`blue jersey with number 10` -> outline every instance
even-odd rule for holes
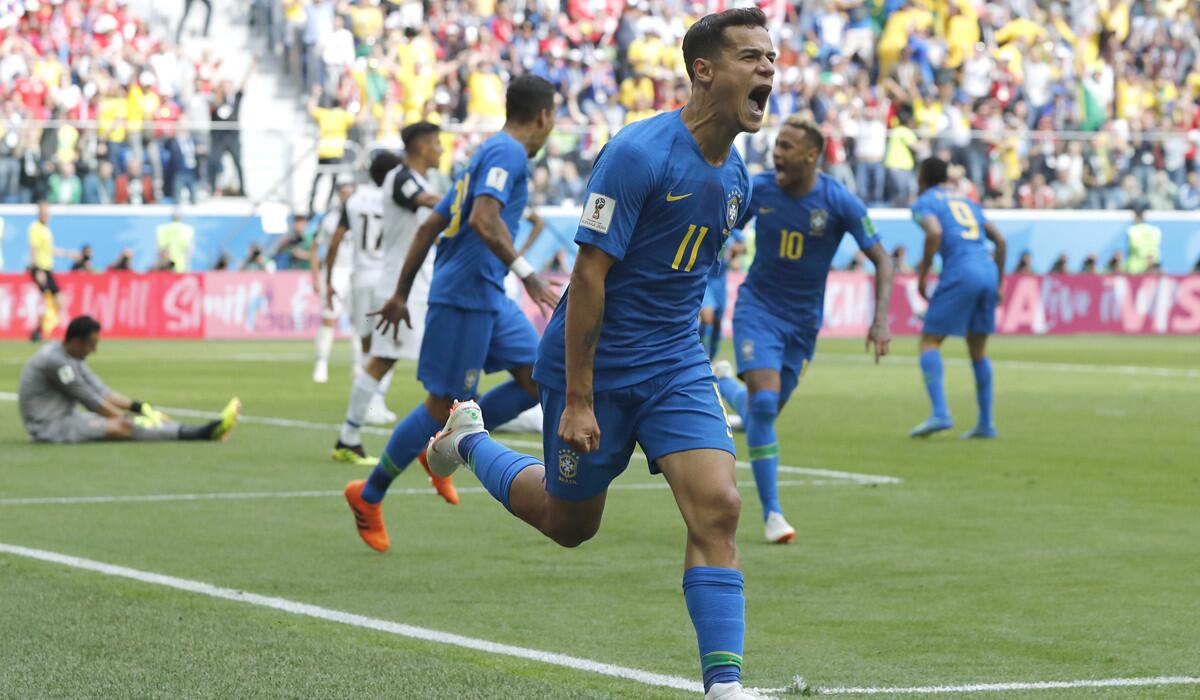
[[[708,356],[698,341],[697,320],[709,273],[751,194],[750,176],[739,154],[732,147],[723,165],[713,167],[704,157],[678,111],[672,111],[626,126],[608,143],[596,160],[575,241],[598,248],[616,259],[606,278],[603,324],[595,352],[593,382],[594,392],[623,388],[679,370],[708,363]],[[565,320],[569,288],[548,324],[540,349],[534,376],[545,387],[565,391]]]
[[[500,132],[485,141],[473,157],[466,171],[461,174],[435,211],[450,220],[438,242],[429,302],[474,310],[499,310],[505,297],[503,283],[508,270],[468,223],[476,198],[486,196],[496,199],[501,205],[501,216],[511,234],[515,235],[528,199],[527,181],[528,157],[524,147],[506,132]]]
[[[997,274],[997,268],[986,243],[986,237],[983,230],[987,220],[980,206],[956,192],[943,186],[936,186],[927,190],[912,206],[913,219],[918,223],[928,216],[934,216],[941,226],[942,236],[939,252],[942,257],[941,280],[956,279],[971,277],[994,278]]]
[[[862,202],[837,181],[823,173],[819,173],[813,188],[801,197],[793,197],[776,185],[774,172],[765,172],[755,177],[753,199],[746,218],[755,217],[755,257],[743,286],[776,311],[779,317],[801,325],[819,328],[822,320],[824,295],[830,265],[845,233],[852,235],[860,249],[865,251],[880,241]]]

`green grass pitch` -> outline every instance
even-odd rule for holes
[[[822,341],[816,361],[778,423],[783,464],[897,477],[900,483],[865,484],[836,479],[781,488],[783,502],[800,535],[792,546],[766,546],[753,487],[747,485],[739,540],[747,583],[746,681],[758,687],[784,687],[797,674],[818,687],[887,687],[1200,675],[1200,339],[1196,338],[997,338],[993,341],[998,442],[962,442],[956,435],[974,422],[973,380],[960,342],[947,343],[947,390],[957,424],[954,434],[916,442],[905,435],[927,412],[912,338],[895,341],[896,356],[875,367],[863,356],[861,341]],[[382,556],[362,545],[340,496],[149,502],[19,504],[25,498],[339,490],[367,472],[328,461],[335,431],[245,422],[226,444],[35,446],[26,441],[12,396],[30,344],[0,344],[0,463],[0,541],[477,638],[687,678],[698,677],[694,638],[679,589],[684,530],[668,490],[614,491],[598,538],[575,550],[561,550],[509,515],[485,494],[467,493],[456,508],[426,494],[394,494],[384,506],[394,549]],[[0,553],[0,698],[353,698],[683,698],[687,693],[540,663],[435,644]],[[215,411],[233,394],[243,398],[245,415],[335,424],[343,417],[349,388],[348,350],[341,342],[328,385],[311,384],[311,343],[104,342],[90,364],[114,388],[157,405]],[[1008,698],[1196,698],[1200,685],[1042,690],[983,694]],[[400,366],[388,402],[401,415],[422,395],[410,364]],[[643,462],[634,462],[617,484],[651,483]],[[426,485],[419,466],[396,481],[399,489]],[[371,433],[366,446],[377,454],[386,438]],[[460,472],[459,486],[477,486],[473,475]]]

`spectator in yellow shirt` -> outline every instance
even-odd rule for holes
[[[498,127],[503,121],[505,116],[505,90],[503,82],[492,64],[480,63],[470,75],[467,86],[468,96],[468,121],[485,124],[495,123]]]
[[[346,146],[349,139],[349,131],[366,110],[360,110],[357,117],[338,102],[326,107],[320,106],[321,91],[319,86],[314,88],[308,107],[309,113],[317,123],[318,139],[317,145],[318,167],[313,182],[307,209],[312,212],[318,185],[323,175],[327,175],[331,185],[326,202],[326,208],[332,199],[335,189],[332,184],[336,176],[337,169],[333,167],[343,162],[346,155]]]
[[[904,107],[899,110],[896,124],[891,130],[884,159],[891,199],[896,206],[907,207],[916,195],[915,161],[914,148],[920,140],[913,130],[913,115],[910,108]]]

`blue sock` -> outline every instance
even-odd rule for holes
[[[987,427],[992,425],[992,417],[991,413],[992,403],[992,367],[989,359],[985,357],[972,363],[976,384],[976,395],[979,413],[978,426]]]
[[[700,566],[687,569],[683,577],[683,587],[687,608],[696,632],[705,692],[715,683],[740,682],[745,624],[744,578],[740,571],[728,568]]]
[[[459,445],[459,452],[470,464],[477,477],[488,492],[507,509],[511,512],[509,497],[512,482],[520,472],[529,467],[543,464],[540,460],[513,450],[494,440],[487,433],[481,432],[465,436]]]
[[[363,500],[369,503],[379,503],[384,497],[392,482],[425,447],[430,437],[438,431],[441,426],[429,413],[424,404],[416,407],[396,426],[378,463],[368,478],[362,493]]]
[[[775,422],[778,412],[779,394],[773,391],[759,391],[749,397],[746,424],[746,436],[754,477],[763,511],[764,521],[770,512],[782,512],[777,490],[777,471],[779,456],[775,427]]]
[[[485,421],[485,427],[490,430],[515,418],[521,413],[537,404],[538,399],[529,395],[514,379],[492,389],[479,400],[479,405]]]
[[[933,417],[948,420],[950,417],[945,397],[943,385],[943,364],[939,349],[931,349],[920,354],[920,366],[922,371],[927,392],[931,401]]]
[[[728,404],[745,420],[747,416],[746,410],[747,390],[745,386],[735,378],[731,377],[725,377],[718,380],[718,386],[723,399]]]

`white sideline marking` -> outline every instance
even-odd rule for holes
[[[993,367],[1003,368],[1078,373],[1100,373],[1133,376],[1148,376],[1168,378],[1200,378],[1200,369],[1072,363],[1063,363],[998,359],[992,358]],[[872,361],[869,357],[848,354],[828,353],[822,357],[830,359],[834,358],[852,364],[862,364]],[[916,356],[901,354],[891,354],[883,361],[891,365],[918,360]],[[945,358],[943,362],[950,365],[965,366],[970,364],[966,358]]]
[[[635,669],[566,655],[510,645],[350,613],[285,599],[226,588],[203,582],[129,568],[48,551],[0,543],[0,552],[12,555],[222,599],[419,640],[528,660],[569,669],[594,673],[654,686],[703,693],[703,685],[693,680]],[[1062,681],[1024,682],[912,687],[813,687],[809,692],[819,695],[931,694],[1084,688],[1131,687],[1178,685],[1200,685],[1200,677],[1180,676]],[[798,679],[791,687],[761,690],[767,693],[794,692],[805,685]]]
[[[846,687],[814,688],[813,693],[820,695],[849,695],[908,694],[919,695],[953,693],[994,692],[1058,689],[1159,686],[1178,685],[1200,685],[1200,677],[1180,676],[1165,676],[1161,677],[1129,678],[1116,678],[1087,680],[973,684],[954,686],[897,687]],[[787,689],[772,689],[767,692],[782,692]]]
[[[47,551],[0,543],[0,552],[27,558],[204,595],[209,597],[239,602],[289,613],[415,639],[599,674],[649,685],[703,693],[703,685],[695,680],[644,671],[561,654],[504,644],[345,612],[280,598],[220,587],[212,584],[129,568]]]
[[[343,491],[321,491],[239,492],[216,492],[210,493],[86,496],[0,498],[0,506],[99,504],[120,503],[222,500],[282,499],[301,498],[327,498],[341,496]],[[662,481],[651,482],[619,483],[611,485],[609,490],[624,491],[638,491],[669,490],[669,485]],[[848,485],[845,480],[781,480],[776,484],[781,487],[806,486]],[[388,491],[389,496],[437,495],[433,488],[404,488],[393,488]],[[486,493],[485,487],[457,487],[458,494],[479,494]],[[740,481],[736,485],[741,488],[754,487],[754,481]]]
[[[845,480],[862,485],[896,484],[902,483],[902,479],[896,477],[826,469],[779,465],[778,472]],[[239,420],[243,423],[313,430],[325,432],[336,432],[341,428],[341,424],[332,424],[285,418],[242,415]],[[163,411],[170,415],[185,417],[212,419],[219,417],[220,413],[175,407],[159,406]],[[496,438],[501,442],[513,447],[542,450],[543,445],[539,442],[515,439]],[[371,434],[391,436],[392,430],[369,426],[363,426],[359,431]],[[0,400],[16,401],[18,395],[8,392],[0,392]],[[737,467],[744,469],[750,469],[750,462],[736,461]],[[634,459],[645,461],[646,457],[640,451],[633,454]]]

